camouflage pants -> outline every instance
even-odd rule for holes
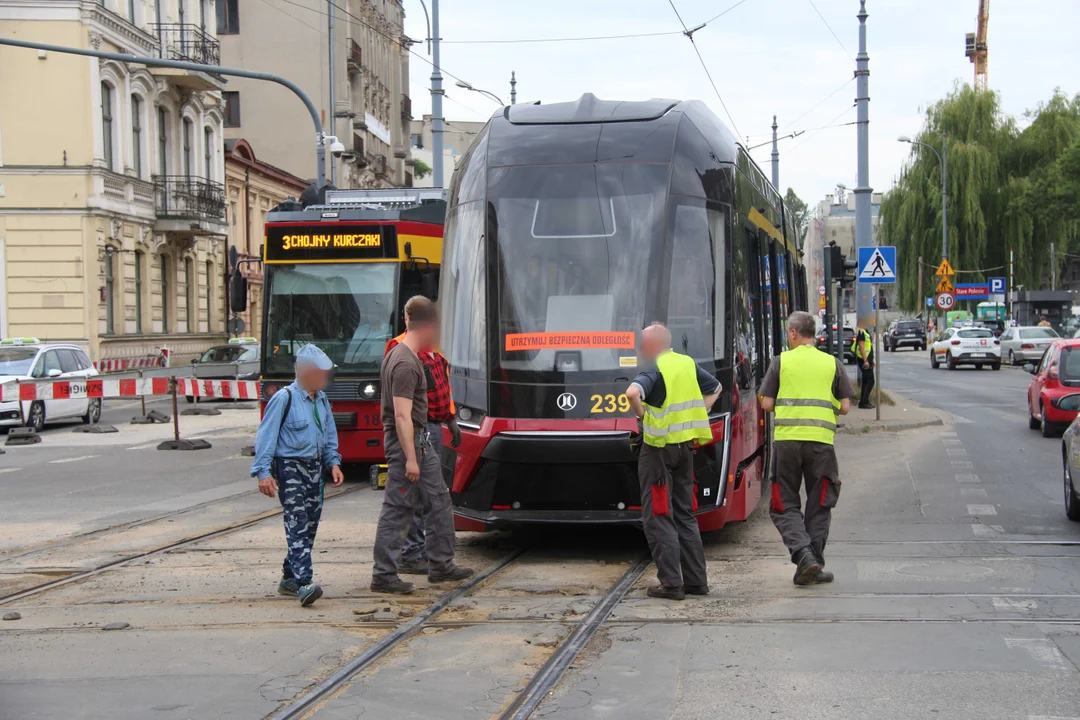
[[[284,523],[287,545],[287,554],[283,564],[283,577],[295,579],[300,586],[311,584],[313,575],[311,554],[322,512],[323,496],[322,461],[309,459],[275,458],[273,474],[279,487],[278,497],[284,510]]]

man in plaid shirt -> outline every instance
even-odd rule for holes
[[[427,384],[428,412],[426,431],[437,456],[441,458],[442,442],[442,423],[446,424],[451,434],[451,446],[455,448],[461,444],[461,433],[456,421],[456,408],[452,398],[449,380],[449,364],[439,351],[417,353],[423,365]],[[425,516],[429,509],[418,504],[402,550],[398,572],[402,574],[428,575],[428,562],[425,552]],[[390,340],[386,345],[384,357],[400,342],[404,334]]]

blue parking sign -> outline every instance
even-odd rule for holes
[[[1006,280],[1004,277],[992,277],[988,279],[989,287],[989,294],[1005,294]]]

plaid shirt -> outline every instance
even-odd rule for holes
[[[437,423],[445,422],[453,418],[456,413],[455,405],[452,398],[449,380],[449,366],[445,358],[439,351],[421,352],[418,355],[423,364],[427,381],[428,411],[428,420]],[[387,343],[384,354],[388,354],[403,338],[403,334],[392,339]]]

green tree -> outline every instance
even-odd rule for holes
[[[809,209],[807,205],[795,192],[793,188],[789,187],[784,197],[784,205],[792,214],[794,224],[797,235],[798,245],[802,247],[809,225]]]
[[[431,167],[418,158],[414,158],[413,164],[414,176],[417,179],[422,179],[430,174],[432,171]]]
[[[1059,266],[1071,243],[1080,239],[1076,200],[1080,193],[1080,145],[1080,96],[1071,100],[1059,92],[1026,117],[1032,122],[1022,131],[1015,120],[1002,114],[998,95],[963,86],[928,108],[925,125],[917,140],[941,149],[943,133],[947,133],[948,247],[950,263],[959,270],[988,270],[984,272],[959,273],[956,281],[971,282],[1002,273],[1008,262],[1010,248],[1015,252],[1016,282],[1032,289],[1048,285],[1051,259],[1049,248],[1054,242]],[[879,230],[883,243],[898,246],[900,305],[909,311],[921,307],[921,298],[916,298],[919,255],[930,269],[941,257],[941,171],[937,156],[928,149],[915,146],[898,182],[884,197]]]

